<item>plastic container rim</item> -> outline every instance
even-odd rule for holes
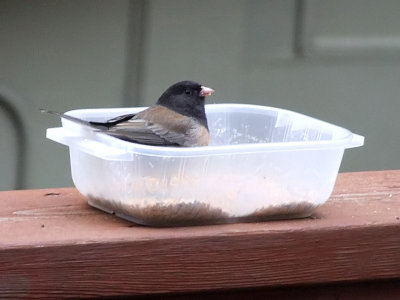
[[[219,145],[203,147],[175,147],[153,146],[129,142],[117,139],[104,133],[95,133],[95,138],[99,144],[109,145],[111,144],[117,148],[126,154],[137,154],[153,156],[174,157],[183,157],[211,155],[242,154],[260,152],[295,151],[300,150],[315,150],[339,148],[349,148],[362,146],[364,141],[364,137],[353,133],[345,128],[299,113],[284,109],[266,106],[247,104],[233,104],[227,103],[223,104],[206,104],[206,112],[223,110],[223,112],[248,110],[284,112],[290,114],[305,117],[329,126],[333,126],[340,130],[344,133],[343,137],[332,140],[314,141],[284,142],[258,143],[252,143],[233,145]],[[71,136],[76,141],[79,135],[68,130],[68,121],[62,120],[63,128],[49,128],[47,131],[47,137],[60,143],[60,139],[55,138],[55,134],[60,134],[60,130],[66,137]],[[79,109],[66,112],[68,114],[75,116],[83,112],[94,111],[98,113],[103,110],[108,112],[113,111],[115,112],[128,110],[134,112],[147,108],[145,107],[136,107],[132,108],[114,108],[108,109],[104,108],[94,109]],[[71,143],[61,142],[71,147],[78,145],[74,142]],[[54,132],[59,129],[59,132]]]

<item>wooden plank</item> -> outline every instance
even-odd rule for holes
[[[158,293],[213,291],[226,289],[272,287],[290,285],[400,278],[400,171],[381,171],[340,174],[332,198],[310,218],[298,220],[212,226],[169,228],[149,228],[137,226],[89,207],[83,197],[74,188],[0,192],[0,297],[10,298],[75,296],[102,296],[135,295]]]
[[[276,288],[259,288],[241,289],[201,293],[195,293],[173,294],[164,295],[138,296],[133,299],[147,300],[158,299],[169,300],[173,299],[178,300],[190,299],[191,300],[203,299],[212,300],[235,300],[250,299],[255,300],[262,299],[297,300],[320,300],[324,299],[329,300],[337,299],[344,300],[399,300],[400,296],[400,279],[398,280],[372,281],[316,285],[298,286],[287,286]]]

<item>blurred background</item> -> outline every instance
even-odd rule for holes
[[[118,0],[114,1],[74,0],[44,1],[0,0],[0,190],[71,186],[68,148],[45,139],[45,128],[61,126],[58,119],[38,113],[41,107],[62,111],[83,108],[146,106],[154,103],[167,86],[183,79],[195,80],[213,88],[217,91],[210,99],[211,103],[235,102],[268,105],[294,110],[347,128],[366,137],[365,147],[345,151],[341,171],[399,169],[400,124],[400,1],[394,0],[176,0]]]

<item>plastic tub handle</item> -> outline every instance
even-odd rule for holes
[[[85,138],[81,135],[72,133],[71,131],[66,130],[62,127],[57,128],[51,128],[47,129],[46,136],[50,139],[57,142],[76,149],[103,159],[110,160],[122,160],[128,158],[131,154],[123,150],[110,146],[109,146],[95,140]]]
[[[352,148],[359,147],[364,145],[364,136],[359,135],[357,134],[353,134],[351,139],[349,143],[346,147],[348,150],[348,148]]]

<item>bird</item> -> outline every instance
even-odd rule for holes
[[[88,127],[95,131],[101,132],[125,141],[147,145],[156,146],[168,146],[187,147],[208,146],[210,137],[205,108],[205,97],[209,96],[215,91],[213,89],[202,85],[194,81],[187,80],[178,82],[172,85],[164,91],[155,104],[137,113],[121,115],[103,122],[86,121],[75,117],[54,111],[45,109],[39,109],[43,113],[48,113]]]

